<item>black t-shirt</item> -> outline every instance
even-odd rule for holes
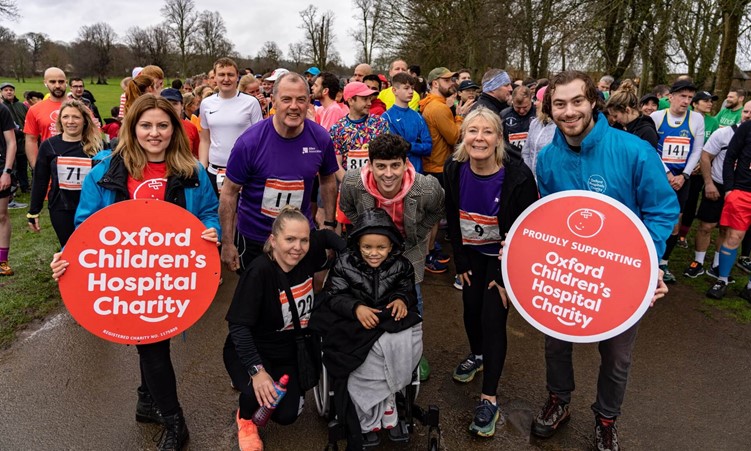
[[[0,103],[0,129],[3,133],[10,130],[15,130],[16,127],[10,112],[4,104]],[[4,138],[0,139],[0,161],[4,164],[6,160],[7,148],[7,144]],[[0,171],[4,170],[5,166],[0,167]]]
[[[226,317],[227,322],[249,327],[257,350],[264,360],[283,362],[294,362],[295,355],[294,326],[284,290],[277,281],[277,264],[264,253],[253,261],[240,279]],[[322,234],[326,232],[312,231],[309,250],[301,262],[285,275],[294,296],[302,328],[307,326],[314,298],[313,287],[313,274],[324,268],[327,259],[326,250],[326,239]]]
[[[723,184],[726,190],[730,190],[739,189],[743,191],[751,192],[751,120],[739,125],[735,133],[728,146],[723,166]]]
[[[61,135],[56,135],[42,142],[39,149],[36,165],[35,164],[30,208],[28,213],[37,214],[41,211],[48,186],[50,186],[48,198],[48,209],[55,211],[75,211],[80,200],[80,184],[90,168],[85,167],[86,163],[92,165],[91,157],[85,154],[81,141],[72,142],[64,141]],[[64,157],[63,164],[58,166],[58,157]],[[63,187],[60,186],[60,172],[63,176]]]

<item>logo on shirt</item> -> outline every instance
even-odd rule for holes
[[[691,137],[689,131],[684,129],[680,131],[680,136],[682,137],[689,138]]]
[[[607,184],[605,180],[601,175],[596,174],[591,176],[590,176],[587,183],[588,183],[589,190],[598,193],[604,193],[607,188]]]
[[[219,110],[215,110],[213,111],[208,111],[208,114],[213,114]]]
[[[508,127],[513,127],[519,124],[518,120],[515,117],[511,116],[507,118],[506,118],[505,122]]]
[[[164,195],[163,194],[166,187],[167,179],[149,179],[140,184],[134,191],[132,198],[135,199],[163,199]]]
[[[303,147],[302,150],[302,154],[318,154],[322,152],[322,151],[314,147]]]

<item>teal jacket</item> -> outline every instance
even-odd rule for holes
[[[655,245],[658,257],[665,253],[665,243],[678,219],[679,209],[676,193],[669,184],[661,160],[650,144],[636,136],[611,127],[603,114],[599,114],[593,128],[583,141],[580,152],[572,151],[560,130],[556,129],[553,141],[542,149],[537,158],[536,170],[538,187],[541,197],[565,190],[586,190],[604,194],[624,204],[643,221]]]

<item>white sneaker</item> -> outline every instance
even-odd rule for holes
[[[458,290],[463,290],[463,287],[462,282],[459,275],[457,274],[455,277],[453,284],[453,287]]]
[[[386,405],[382,419],[382,425],[384,429],[393,429],[397,424],[398,420],[398,416],[395,401],[395,395],[391,394],[386,401]]]

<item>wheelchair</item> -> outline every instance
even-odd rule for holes
[[[428,428],[428,439],[427,450],[432,451],[439,451],[441,436],[439,422],[439,410],[437,406],[429,405],[426,411],[415,403],[420,390],[420,375],[419,366],[413,371],[411,383],[395,395],[399,419],[396,427],[386,430],[390,441],[400,443],[409,443],[417,421]],[[339,451],[338,442],[347,438],[345,428],[339,421],[334,408],[334,394],[333,381],[323,364],[319,383],[313,390],[317,410],[320,416],[326,419],[328,424],[328,442],[324,451]],[[369,439],[363,446],[363,450],[374,448],[381,444],[380,432],[368,432]]]

